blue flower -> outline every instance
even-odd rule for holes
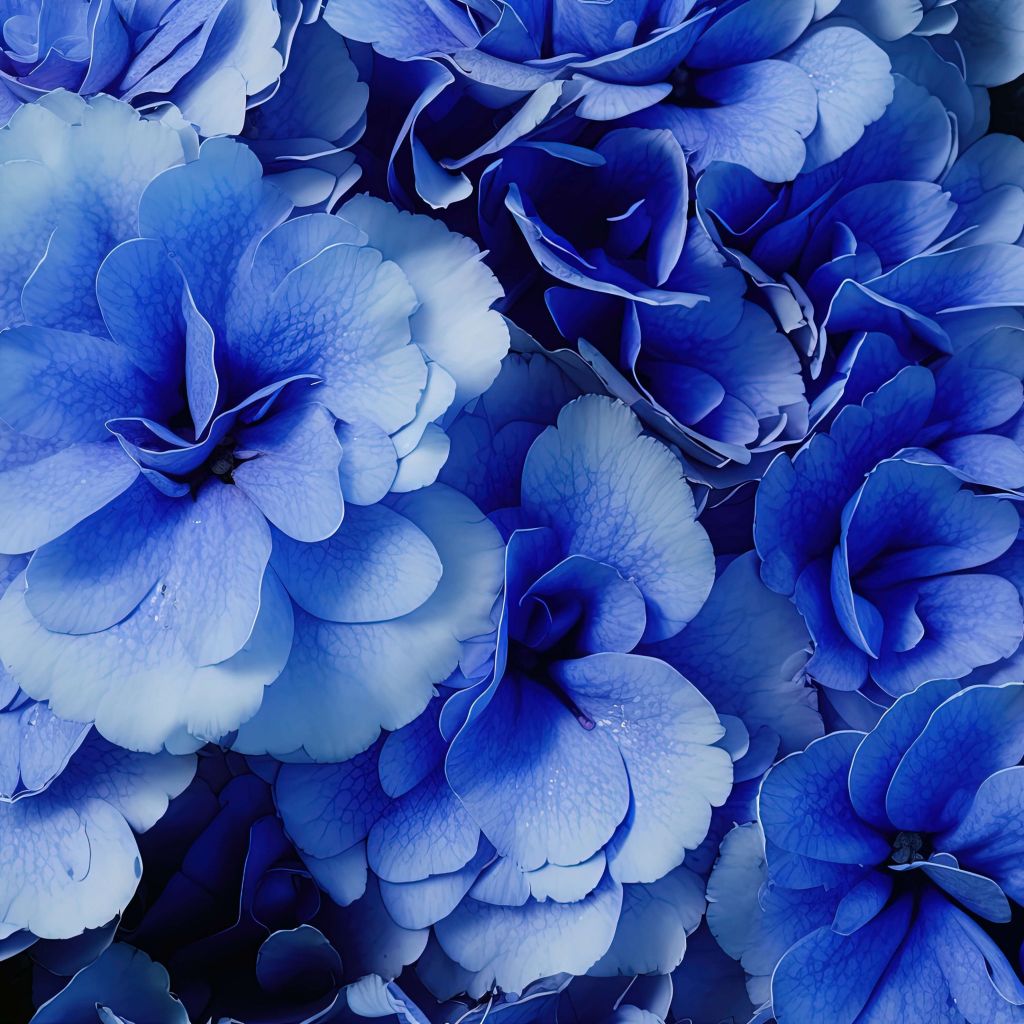
[[[688,221],[689,180],[684,152],[670,131],[620,127],[601,136],[592,147],[562,143],[514,145],[483,173],[480,184],[480,229],[499,277],[506,284],[508,313],[522,325],[538,318],[537,335],[551,334],[548,316],[537,318],[535,310],[546,308],[561,334],[584,353],[610,389],[655,429],[696,461],[716,466],[730,460],[749,464],[753,454],[804,437],[808,424],[799,357],[767,313],[743,297],[746,284],[740,271],[727,266],[696,219]],[[536,261],[544,274],[523,274],[526,261]]]
[[[631,903],[651,884],[677,917],[665,945],[673,967],[686,934],[700,919],[700,882],[680,862],[707,834],[712,811],[730,792],[732,754],[718,744],[726,732],[706,698],[668,663],[634,651],[645,637],[653,642],[676,633],[702,606],[713,577],[710,544],[693,518],[693,502],[679,463],[620,403],[585,395],[562,408],[555,428],[532,422],[529,411],[502,424],[502,393],[512,397],[527,376],[543,403],[559,391],[558,375],[538,357],[507,370],[453,437],[472,442],[451,458],[471,476],[483,439],[502,447],[512,474],[525,454],[515,507],[493,512],[509,534],[497,634],[480,638],[463,657],[462,670],[420,718],[345,765],[283,766],[274,789],[280,814],[303,856],[344,911],[346,933],[378,935],[379,941],[364,952],[364,969],[384,974],[418,958],[432,931],[427,983],[434,991],[480,995],[496,984],[510,993],[558,972],[625,973],[639,952],[627,934],[611,949],[621,918],[631,927]],[[485,481],[476,497],[492,508]],[[685,780],[686,799],[681,804],[675,779]]]
[[[857,690],[870,680],[895,697],[931,679],[958,679],[1016,652],[1022,638],[1021,575],[1018,568],[1020,523],[1016,505],[987,489],[1018,486],[1024,478],[1024,455],[1016,431],[1022,396],[1018,330],[990,333],[933,372],[923,367],[907,367],[858,406],[844,407],[828,434],[819,434],[794,458],[779,456],[767,472],[756,497],[755,536],[765,582],[776,591],[792,597],[807,622],[816,650],[806,669],[815,680],[840,690]]]
[[[510,0],[468,7],[448,0],[434,5],[411,0],[383,5],[364,0],[330,0],[323,17],[347,38],[371,43],[378,53],[404,64],[385,64],[387,78],[407,80],[410,112],[399,132],[399,143],[409,142],[418,193],[432,206],[446,205],[468,195],[472,185],[461,169],[550,123],[623,120],[670,129],[699,171],[716,159],[738,162],[768,180],[782,181],[838,157],[884,109],[893,91],[887,55],[855,26],[823,19],[837,4],[800,0],[787,4],[784,16],[757,0],[717,5],[701,0],[681,4],[657,0],[621,0],[601,5],[569,0],[549,4],[538,0]]]
[[[870,733],[838,732],[775,765],[763,782],[757,806],[764,845],[751,825],[737,831],[715,870],[721,877],[709,916],[722,944],[742,959],[749,973],[770,980],[770,997],[778,1021],[796,1023],[943,1019],[971,1024],[1020,1019],[1024,990],[1015,966],[1018,941],[1003,927],[1024,899],[1020,870],[1024,740],[1024,686],[959,688],[938,680],[897,701]],[[758,899],[757,876],[766,878]]]
[[[89,96],[108,92],[146,109],[174,104],[205,135],[240,132],[246,107],[273,90],[282,69],[282,57],[276,47],[283,23],[273,0],[215,0],[211,3],[189,4],[160,0],[144,3],[125,3],[120,0],[5,0],[0,6],[0,121],[5,122],[18,107],[58,88]],[[300,2],[291,0],[283,8],[298,21]]]
[[[25,573],[7,590],[0,615],[4,662],[19,685],[69,719],[95,722],[102,735],[132,749],[193,749],[248,722],[236,742],[247,751],[348,756],[370,744],[382,726],[397,728],[416,716],[457,663],[460,641],[484,628],[500,581],[500,538],[466,498],[433,483],[449,449],[441,418],[488,386],[508,343],[504,322],[488,308],[500,292],[473,244],[425,218],[414,218],[367,196],[351,200],[340,217],[317,213],[291,219],[292,202],[264,179],[258,158],[237,141],[209,140],[195,156],[195,134],[140,120],[129,106],[103,97],[90,103],[62,92],[21,110],[0,138],[8,182],[18,187],[18,216],[5,222],[0,250],[6,271],[0,416],[4,421],[0,550],[33,554]],[[279,677],[280,701],[255,718],[265,687]],[[410,668],[396,677],[395,649],[405,649]]]
[[[698,217],[727,258],[745,273],[806,360],[812,425],[817,426],[847,392],[854,402],[893,375],[902,366],[955,351],[987,328],[1018,321],[1011,307],[1024,303],[1024,250],[1014,245],[1024,227],[1024,180],[1021,176],[1021,141],[996,134],[970,144],[970,124],[960,105],[975,106],[971,96],[948,90],[936,57],[923,41],[917,40],[926,52],[911,59],[897,78],[894,101],[845,156],[780,188],[769,186],[741,167],[717,163],[702,176],[695,189]],[[951,110],[962,130],[951,130]],[[955,82],[964,83],[947,64]]]
[[[729,798],[734,776],[748,781],[746,800],[780,745],[792,750],[820,733],[820,723],[799,673],[808,636],[793,608],[760,585],[752,555],[725,568],[714,590],[710,546],[696,522],[680,463],[620,404],[592,395],[574,398],[586,374],[572,381],[546,356],[509,356],[497,382],[452,425],[453,454],[441,478],[470,492],[507,535],[504,588],[495,631],[466,645],[459,669],[421,717],[344,765],[284,765],[274,787],[279,814],[309,868],[339,906],[344,931],[362,946],[361,969],[391,977],[409,963],[436,998],[485,997],[494,985],[512,994],[561,971],[601,976],[672,971],[701,918],[706,836],[725,833],[731,808],[713,822],[714,810]],[[730,690],[733,673],[749,673],[749,683]],[[721,696],[730,713],[719,716],[710,702]]]
[[[844,0],[838,13],[856,19],[881,40],[899,40],[912,34],[925,38],[950,62],[963,67],[967,81],[975,85],[994,86],[1009,82],[1024,72],[1024,17],[1019,4],[1011,0],[872,0]]]

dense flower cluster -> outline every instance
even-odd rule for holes
[[[0,0],[0,769],[0,1018],[21,1024],[557,1024],[1024,1024],[1024,141],[989,129],[1024,70],[1024,2],[999,0]]]

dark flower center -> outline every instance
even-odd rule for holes
[[[234,453],[234,438],[226,438],[224,442],[216,447],[207,463],[208,472],[225,483],[233,484],[232,472],[241,462]]]
[[[692,91],[689,72],[684,65],[679,65],[668,75],[668,82],[672,87],[672,91],[669,97],[670,101],[675,101],[684,103],[690,98]]]
[[[893,864],[904,865],[926,860],[929,854],[928,845],[926,836],[918,832],[900,831],[893,840],[891,850],[891,860]]]
[[[551,674],[549,667],[551,660],[558,660],[557,655],[552,656],[551,651],[539,652],[522,643],[511,641],[509,651],[509,664],[514,667],[549,692],[570,711],[582,728],[587,731],[594,729],[595,723],[570,697]]]

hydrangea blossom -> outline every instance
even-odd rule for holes
[[[1019,1019],[1024,1011],[1024,988],[1015,965],[1018,949],[1004,927],[1019,902],[1020,763],[1024,750],[1021,684],[959,688],[937,680],[898,700],[870,733],[836,732],[772,767],[760,790],[757,826],[746,826],[731,834],[715,870],[711,925],[726,950],[741,960],[748,973],[769,982],[772,1005],[778,1021],[805,1024],[825,1019],[850,1023],[934,1017],[970,1024]]]
[[[859,405],[843,408],[828,434],[818,434],[793,460],[781,455],[770,467],[756,496],[755,535],[765,582],[776,591],[792,597],[807,622],[816,650],[806,669],[817,681],[840,690],[857,690],[870,681],[896,697],[931,679],[959,679],[977,668],[1014,655],[1024,635],[1018,543],[1019,517],[1015,502],[990,489],[1017,487],[1024,478],[1024,455],[1016,431],[1021,400],[1018,331],[998,331],[952,357],[936,372],[908,366]],[[994,397],[996,380],[1006,384],[1003,408],[990,400],[971,407],[971,391]]]
[[[289,220],[290,200],[264,180],[257,157],[237,142],[210,139],[191,160],[178,135],[112,100],[83,101],[65,94],[20,111],[3,138],[8,175],[32,174],[39,185],[5,228],[9,329],[0,337],[6,368],[0,403],[5,424],[0,549],[35,553],[24,574],[8,589],[0,615],[5,664],[22,687],[73,720],[92,721],[106,738],[136,750],[187,749],[229,733],[258,711],[265,687],[280,676],[290,722],[272,708],[273,737],[256,718],[238,740],[247,749],[313,749],[344,757],[415,716],[458,659],[458,640],[479,630],[497,590],[498,537],[464,498],[431,484],[447,454],[447,438],[437,419],[488,385],[507,343],[507,330],[488,306],[499,293],[469,242],[368,198],[354,199],[341,217],[314,214]],[[415,639],[418,670],[332,725],[324,716],[353,676],[370,694],[376,674],[394,670],[385,639]],[[436,310],[453,287],[462,299],[459,325],[438,322]],[[316,686],[319,699],[304,706],[293,686]],[[451,265],[441,277],[433,261],[442,253]],[[473,586],[459,586],[460,567],[473,575]]]
[[[749,463],[754,453],[805,437],[808,415],[798,356],[767,312],[746,299],[744,275],[725,263],[696,219],[688,220],[689,173],[684,150],[666,129],[615,128],[589,147],[564,143],[513,145],[483,173],[480,186],[480,233],[507,288],[509,312],[521,323],[537,322],[537,336],[550,335],[552,319],[560,335],[584,353],[612,392],[628,403],[648,424],[700,464]],[[535,262],[543,273],[524,276],[522,268]]]
[[[373,945],[359,938],[363,970],[388,975],[417,960],[416,973],[438,998],[484,997],[493,985],[513,994],[560,971],[604,975],[671,972],[700,920],[704,853],[689,863],[711,829],[728,828],[711,820],[735,776],[758,779],[782,741],[789,750],[820,734],[820,723],[798,676],[807,634],[789,606],[759,584],[753,558],[728,567],[704,604],[713,573],[706,539],[697,525],[659,510],[690,501],[677,461],[621,406],[592,395],[571,400],[576,386],[541,356],[510,357],[494,387],[452,426],[453,454],[442,475],[453,486],[465,485],[507,535],[504,589],[495,636],[477,638],[464,655],[460,671],[420,718],[345,765],[284,765],[274,786],[278,809],[309,870],[345,909],[340,918],[347,935],[377,937]],[[723,604],[749,620],[753,633],[741,643],[728,640],[736,624],[719,616]],[[731,700],[726,683],[746,669],[751,685]],[[672,564],[649,561],[665,545],[676,552]],[[533,400],[526,406],[514,402],[528,380]],[[707,699],[720,698],[729,715],[718,716]],[[677,778],[686,803],[671,795]]]
[[[654,440],[642,436],[633,414],[604,398],[587,396],[568,404],[528,447],[517,506],[496,514],[509,534],[497,630],[473,668],[466,662],[448,701],[437,700],[420,718],[351,762],[336,766],[284,766],[274,789],[285,826],[341,903],[365,891],[346,919],[353,935],[359,920],[386,918],[393,938],[364,954],[369,971],[419,956],[433,924],[438,973],[469,972],[466,988],[478,995],[494,985],[516,993],[535,980],[564,971],[584,973],[605,954],[614,936],[627,883],[653,883],[677,867],[708,831],[711,809],[729,795],[731,755],[717,745],[726,733],[709,702],[665,662],[632,652],[642,640],[670,637],[697,613],[712,582],[710,544],[692,518],[692,499],[674,457]],[[672,797],[671,778],[685,779],[689,795],[684,809]],[[677,517],[663,514],[670,505],[685,510]]]
[[[1018,321],[1010,309],[1023,301],[1024,253],[1015,243],[1024,229],[1024,195],[1020,139],[992,134],[963,149],[966,126],[955,131],[937,67],[926,60],[912,69],[918,80],[899,74],[893,100],[884,114],[843,157],[778,189],[740,167],[721,163],[709,169],[696,186],[697,214],[726,257],[745,273],[806,360],[807,377],[820,378],[812,393],[812,423],[819,422],[836,404],[852,374],[859,395],[887,380],[900,366],[953,352],[985,328]],[[866,377],[856,381],[860,364]],[[882,371],[872,364],[884,359]]]

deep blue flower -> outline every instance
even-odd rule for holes
[[[1024,1019],[1024,988],[1017,969],[1019,938],[1008,925],[1024,898],[1021,880],[1022,757],[1024,753],[1024,686],[958,688],[938,680],[897,701],[870,733],[838,732],[777,764],[766,776],[758,800],[758,826],[745,826],[730,834],[712,878],[709,921],[724,948],[743,961],[755,993],[769,996],[780,1024],[846,1024],[918,1019],[980,1024]]]
[[[788,180],[803,167],[816,167],[840,155],[884,109],[893,92],[887,56],[855,25],[824,20],[837,3],[792,0],[783,13],[759,0],[738,0],[719,6],[703,0],[620,0],[602,5],[573,0],[491,0],[469,6],[447,0],[436,4],[410,0],[388,4],[331,0],[324,19],[346,37],[372,43],[377,53],[404,63],[385,65],[387,78],[406,79],[410,103],[397,143],[408,141],[418,193],[434,207],[468,196],[472,186],[461,169],[546,125],[572,117],[586,122],[625,119],[671,131],[699,170],[715,160],[733,160],[769,180]]]
[[[284,62],[276,46],[280,34],[291,31],[302,15],[303,0],[288,0],[280,7],[271,0],[212,0],[202,3],[180,3],[170,0],[5,0],[0,5],[0,120],[5,122],[20,105],[58,88],[88,96],[108,92],[147,109],[173,104],[206,135],[239,133],[247,106],[273,91]]]
[[[796,457],[778,456],[756,493],[755,536],[765,582],[776,591],[792,597],[807,622],[816,650],[806,670],[816,681],[841,690],[857,690],[871,680],[892,696],[902,694],[931,679],[958,679],[1016,652],[1022,637],[1019,517],[1015,503],[990,492],[994,488],[1017,488],[1024,479],[1024,454],[1018,437],[1022,370],[1018,330],[1002,329],[985,336],[932,371],[909,366],[858,405],[843,408],[828,433],[816,435]]]
[[[249,721],[236,741],[247,751],[349,756],[371,743],[381,727],[396,728],[414,718],[458,661],[460,640],[483,630],[500,581],[500,538],[466,498],[433,482],[449,448],[440,419],[488,386],[507,345],[507,329],[489,306],[500,292],[472,242],[364,196],[349,201],[342,216],[312,214],[288,220],[293,204],[263,177],[258,159],[239,142],[211,139],[195,154],[196,134],[141,120],[129,106],[103,97],[90,103],[62,92],[21,109],[0,138],[4,174],[19,190],[18,214],[0,228],[4,279],[0,415],[4,422],[0,507],[0,550],[34,554],[0,610],[4,663],[21,686],[73,720],[94,721],[102,735],[133,749],[192,749]],[[255,718],[265,687],[279,677],[280,699]],[[409,667],[400,671],[395,651],[404,651]]]
[[[508,313],[522,324],[538,319],[537,335],[552,334],[547,314],[537,318],[536,307],[546,307],[560,334],[584,353],[611,390],[657,431],[698,462],[718,465],[730,460],[748,464],[754,454],[806,436],[807,412],[798,356],[769,314],[744,298],[745,280],[740,271],[727,266],[698,221],[688,220],[689,174],[683,150],[669,131],[619,127],[599,137],[592,147],[562,143],[514,145],[483,173],[480,184],[480,235],[492,253],[491,262],[506,287]],[[524,273],[524,266],[535,260],[541,273]]]
[[[1015,245],[1024,227],[1024,187],[1020,140],[995,134],[974,142],[965,104],[974,115],[974,103],[957,74],[918,39],[925,52],[908,52],[896,81],[895,97],[885,113],[843,157],[780,188],[769,186],[741,167],[717,163],[702,176],[695,189],[697,214],[726,257],[743,271],[805,359],[813,427],[836,406],[848,386],[855,401],[909,363],[927,361],[960,348],[986,328],[1020,321],[1010,308],[1024,302],[1024,250]]]

